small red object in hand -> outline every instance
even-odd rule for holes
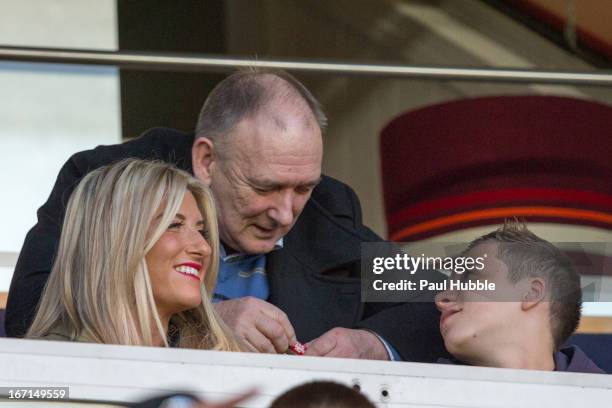
[[[308,346],[299,342],[296,342],[294,345],[290,346],[290,350],[294,353],[298,355],[304,355],[304,354],[308,348]]]

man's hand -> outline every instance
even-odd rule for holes
[[[284,353],[289,347],[297,342],[294,329],[285,313],[274,305],[254,297],[245,297],[214,303],[216,310],[224,321],[245,344],[254,351],[272,353]]]
[[[389,356],[384,345],[376,335],[366,330],[349,329],[337,327],[330,330],[308,344],[308,349],[304,355],[350,358],[381,360],[389,360]]]

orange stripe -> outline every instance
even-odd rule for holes
[[[501,208],[486,209],[456,214],[435,219],[407,227],[391,235],[391,239],[395,241],[400,240],[413,235],[457,224],[495,218],[503,218],[527,216],[540,216],[583,220],[594,222],[612,224],[612,215],[601,212],[588,210],[552,207],[505,207]]]

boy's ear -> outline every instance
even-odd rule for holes
[[[192,166],[195,177],[210,187],[211,182],[211,167],[215,160],[214,149],[214,144],[211,139],[204,137],[196,137],[196,138],[192,147]]]
[[[546,284],[542,278],[529,278],[525,293],[522,300],[521,305],[522,310],[526,311],[534,307],[541,302],[545,300],[546,296]]]

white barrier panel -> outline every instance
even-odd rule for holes
[[[244,403],[244,407],[266,407],[276,396],[296,385],[317,379],[334,380],[348,385],[359,384],[362,391],[381,407],[549,407],[553,408],[585,406],[609,408],[612,400],[612,376],[606,375],[545,372],[412,363],[386,362],[276,355],[135,347],[9,339],[0,339],[0,387],[69,387],[70,398],[94,402],[125,402],[142,400],[155,394],[184,390],[193,392],[212,401],[223,399],[254,386],[259,387],[260,395],[252,400]]]

